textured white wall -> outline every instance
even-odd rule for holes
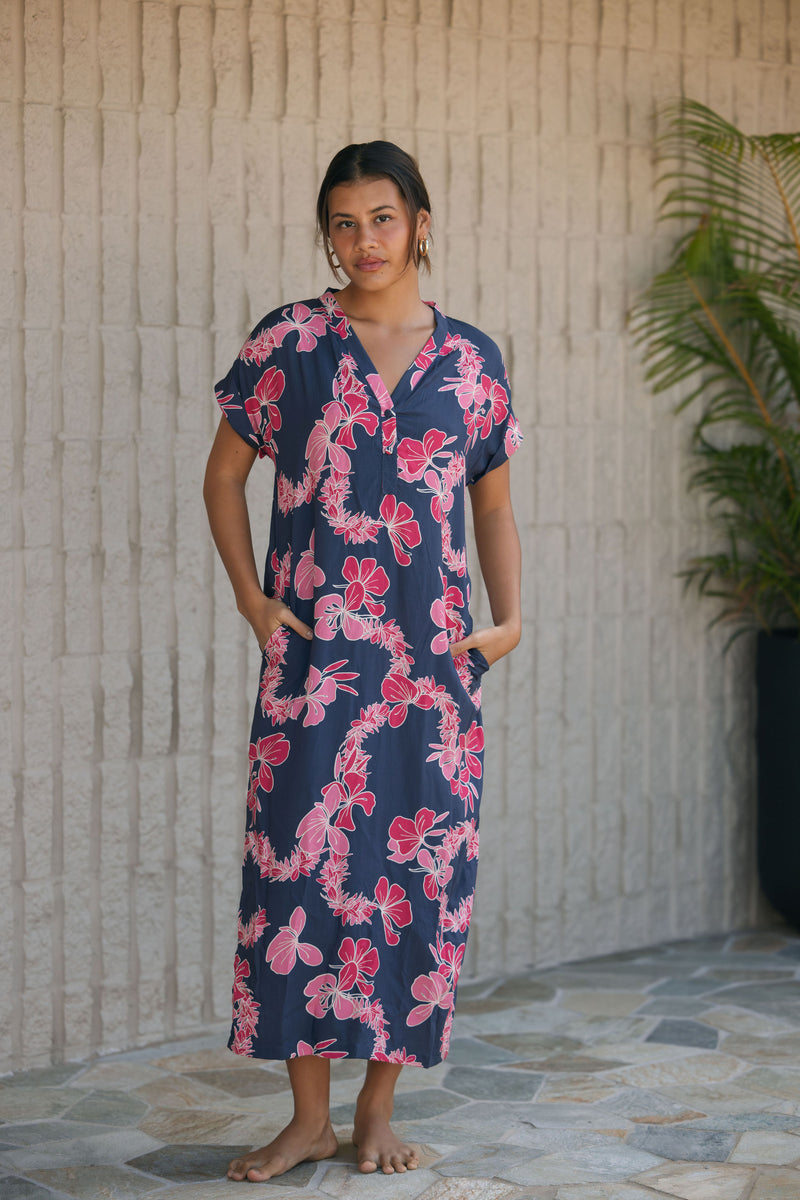
[[[279,301],[315,293],[329,281],[311,241],[315,187],[331,154],[345,142],[385,135],[417,153],[434,198],[437,266],[429,292],[447,311],[485,327],[505,348],[527,444],[511,470],[525,556],[523,643],[485,682],[488,749],[478,899],[466,971],[480,974],[745,924],[754,917],[750,657],[745,645],[726,660],[704,630],[709,611],[682,597],[673,573],[698,541],[697,511],[683,496],[680,426],[646,394],[624,330],[624,311],[664,248],[654,232],[653,106],[684,91],[755,131],[797,126],[800,93],[800,6],[788,0],[237,0],[4,0],[0,5],[0,352],[5,380],[0,431],[0,621],[10,637],[0,676],[0,1065],[23,1067],[184,1033],[228,1012],[249,720],[259,659],[211,547],[200,497],[203,466],[217,416],[210,390],[255,320]],[[260,556],[266,546],[270,477],[263,463],[251,491]]]

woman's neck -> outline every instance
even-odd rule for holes
[[[414,328],[429,322],[431,318],[431,310],[420,298],[417,270],[410,266],[407,275],[391,287],[374,292],[357,287],[351,282],[337,293],[337,302],[349,318],[392,328]]]

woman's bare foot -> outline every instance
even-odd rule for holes
[[[352,1141],[356,1148],[359,1170],[364,1173],[375,1172],[379,1168],[386,1174],[416,1169],[419,1165],[419,1157],[414,1147],[399,1140],[391,1130],[385,1109],[358,1104],[356,1111]]]
[[[285,1172],[300,1162],[315,1161],[334,1156],[338,1149],[338,1143],[329,1119],[323,1125],[313,1127],[295,1117],[270,1144],[231,1162],[227,1175],[230,1180],[260,1182]]]

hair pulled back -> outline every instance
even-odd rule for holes
[[[316,212],[317,222],[317,238],[324,249],[327,261],[336,278],[341,279],[334,263],[329,236],[328,198],[332,188],[385,177],[395,183],[404,200],[412,226],[408,256],[418,268],[421,264],[430,272],[429,258],[420,256],[416,228],[416,219],[419,211],[431,212],[430,200],[416,160],[392,142],[377,140],[371,142],[350,144],[339,151],[331,161],[319,190]]]

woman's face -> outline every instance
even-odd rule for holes
[[[328,231],[334,254],[348,278],[355,287],[377,292],[395,282],[409,272],[416,273],[416,267],[410,253],[412,225],[405,202],[396,184],[385,177],[334,187],[328,195]],[[425,237],[430,226],[430,214],[420,211],[415,222],[414,239]]]

